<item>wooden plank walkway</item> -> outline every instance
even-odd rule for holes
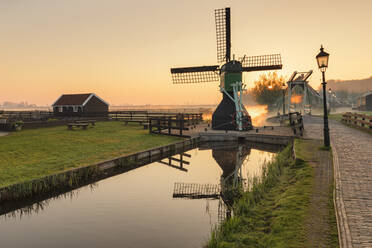
[[[292,128],[287,126],[273,126],[259,127],[255,129],[248,131],[229,131],[227,132],[223,130],[212,130],[206,123],[198,125],[189,128],[189,130],[184,131],[184,134],[192,137],[196,137],[200,135],[201,141],[235,141],[242,140],[254,142],[273,144],[280,145],[285,145],[291,140],[295,137]]]

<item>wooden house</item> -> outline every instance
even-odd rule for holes
[[[360,96],[357,100],[357,108],[360,110],[368,111],[372,111],[372,91],[370,91]]]
[[[52,106],[53,110],[55,116],[63,117],[86,116],[91,117],[98,116],[96,117],[103,116],[107,116],[108,112],[109,104],[99,97],[93,93],[89,93],[87,94],[64,94],[59,97]]]

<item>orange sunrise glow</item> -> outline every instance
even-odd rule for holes
[[[288,78],[294,70],[315,70],[310,82],[316,89],[320,83],[320,74],[317,70],[315,57],[322,43],[331,54],[331,62],[327,74],[327,79],[357,79],[371,76],[372,35],[370,29],[372,22],[370,15],[372,1],[348,1],[344,0],[320,1],[296,1],[295,5],[290,0],[252,1],[156,1],[101,1],[97,0],[59,1],[34,0],[36,1],[0,1],[1,60],[0,64],[1,86],[0,102],[7,101],[19,102],[25,101],[39,105],[51,105],[56,98],[63,93],[76,93],[95,92],[112,105],[127,104],[217,104],[221,97],[217,83],[192,84],[188,85],[173,85],[169,69],[175,67],[216,64],[216,39],[213,9],[229,6],[232,12],[232,54],[252,56],[264,54],[281,53],[284,68],[277,73]],[[244,74],[244,80],[250,87],[261,72]]]

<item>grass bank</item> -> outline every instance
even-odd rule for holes
[[[98,122],[94,128],[90,127],[86,130],[67,130],[66,126],[26,130],[11,133],[8,136],[0,137],[0,188],[10,185],[36,179],[60,172],[98,162],[104,160],[147,149],[168,144],[180,140],[180,138],[167,136],[153,135],[150,134],[140,126],[134,125],[123,126],[121,122],[113,122]]]
[[[264,171],[261,182],[255,182],[250,191],[244,193],[242,197],[236,201],[233,212],[234,216],[220,225],[213,233],[207,247],[213,248],[218,247],[297,247],[319,247],[312,242],[312,230],[317,228],[324,232],[326,236],[323,244],[326,247],[333,247],[337,246],[337,229],[335,223],[335,216],[333,210],[333,183],[331,188],[327,185],[325,204],[324,210],[327,221],[333,227],[325,226],[321,226],[317,223],[311,223],[311,219],[317,214],[312,211],[313,197],[315,190],[315,169],[307,162],[303,158],[310,156],[314,157],[315,151],[318,147],[307,147],[300,141],[296,140],[297,153],[304,157],[300,157],[295,161],[292,157],[292,151],[290,146],[286,147],[283,151],[279,153],[275,160],[268,165]]]

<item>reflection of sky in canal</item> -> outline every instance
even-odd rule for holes
[[[183,166],[189,171],[185,172],[157,162],[98,182],[92,191],[89,186],[78,189],[75,197],[52,199],[45,208],[37,213],[32,213],[21,218],[5,217],[0,218],[0,236],[2,247],[199,247],[207,241],[211,230],[218,220],[218,200],[172,198],[173,190],[175,182],[207,184],[219,184],[222,170],[213,158],[211,150],[204,150],[194,149],[187,152],[192,158],[183,157],[191,164]],[[255,174],[259,172],[263,161],[270,159],[272,153],[252,149],[243,164],[242,171],[243,177],[248,174]],[[179,159],[179,154],[174,157]]]

